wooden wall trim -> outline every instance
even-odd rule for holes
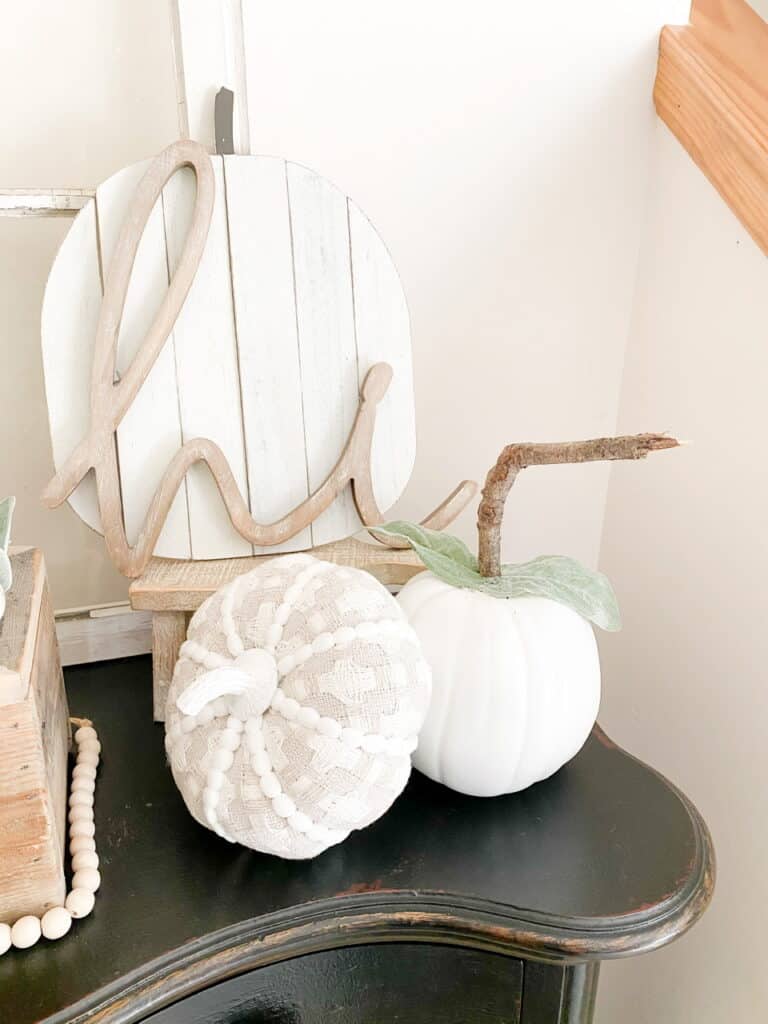
[[[768,255],[768,57],[768,26],[744,0],[694,0],[689,26],[666,26],[661,33],[658,67],[654,90],[656,110],[764,252]]]
[[[17,217],[74,215],[94,198],[95,190],[86,188],[40,188],[34,189],[12,188],[10,189],[0,189],[0,216],[12,216]]]

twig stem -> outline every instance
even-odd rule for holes
[[[644,434],[561,443],[517,443],[506,446],[486,477],[478,510],[479,558],[479,572],[486,577],[498,577],[501,572],[501,531],[505,502],[519,472],[529,466],[579,463],[591,461],[634,460],[645,458],[651,452],[677,447],[679,443],[676,439],[662,434]]]

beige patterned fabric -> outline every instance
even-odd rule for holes
[[[205,601],[193,617],[173,675],[166,710],[166,747],[173,775],[193,817],[228,840],[287,858],[310,858],[381,817],[404,787],[410,774],[411,756],[429,702],[431,678],[417,639],[395,599],[370,574],[298,554],[276,558],[231,582]]]

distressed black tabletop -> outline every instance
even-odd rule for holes
[[[103,882],[92,917],[76,923],[66,939],[7,954],[0,960],[0,1020],[21,1024],[45,1020],[134,1021],[186,994],[234,975],[296,955],[357,944],[393,941],[447,943],[535,959],[573,963],[632,954],[660,946],[685,931],[704,910],[712,890],[713,855],[708,832],[694,807],[663,777],[625,753],[597,728],[580,754],[554,777],[519,794],[491,799],[465,798],[414,773],[404,794],[380,821],[309,862],[287,862],[228,844],[197,824],[186,811],[165,763],[162,726],[151,722],[151,667],[148,657],[68,670],[66,675],[72,715],[92,717],[102,739],[103,757],[96,793],[97,842]]]

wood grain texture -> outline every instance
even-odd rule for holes
[[[274,556],[266,555],[247,559],[210,560],[198,563],[153,558],[143,574],[132,582],[129,591],[131,606],[135,609],[158,611],[194,611],[209,596],[225,584]],[[313,549],[312,554],[318,558],[368,571],[385,585],[401,586],[416,573],[424,570],[424,566],[411,549],[391,549],[367,543],[352,538]]]
[[[54,216],[73,216],[80,210],[91,203],[96,191],[92,189],[46,188],[28,189],[19,188],[15,189],[0,189],[0,216],[23,217]]]
[[[91,378],[95,349],[95,341],[102,296],[102,285],[96,203],[92,200],[75,219],[57,253],[46,285],[41,314],[41,337],[47,407],[54,465],[61,466],[89,430]],[[69,503],[76,513],[93,530],[101,533],[101,519],[94,475],[88,473],[69,497]]]
[[[285,161],[266,157],[254,162],[225,157],[224,162],[228,200],[233,294],[236,314],[241,393],[244,421],[249,425],[247,450],[249,502],[252,515],[260,522],[274,522],[289,508],[295,508],[309,496],[301,372],[297,334],[292,245]],[[289,541],[274,547],[274,551],[304,549],[313,543],[308,525]],[[266,553],[261,546],[255,553]]]
[[[168,464],[182,443],[174,335],[169,323],[166,341],[117,427],[117,438],[122,512],[128,543],[133,544],[140,534],[147,511]],[[168,288],[168,260],[162,203],[159,195],[145,224],[141,224],[128,284],[122,303],[114,296],[105,316],[106,302],[101,317],[115,317],[119,323],[114,367],[121,380],[140,352]],[[98,187],[96,196],[101,260],[105,276],[114,272],[113,264],[119,239],[127,252],[125,235],[120,239],[126,212],[148,168],[143,162],[124,169]],[[185,486],[175,495],[159,534],[156,549],[159,555],[190,557],[188,500]],[[183,537],[184,547],[180,553],[178,546]]]
[[[0,1017],[21,1024],[87,1021],[91,1024],[133,1024],[212,985],[291,958],[360,945],[401,943],[457,946],[509,957],[573,965],[655,949],[680,936],[704,912],[712,893],[714,865],[710,836],[694,807],[672,784],[624,752],[597,729],[577,757],[551,778],[521,793],[487,800],[461,796],[416,774],[386,816],[313,861],[286,861],[230,845],[197,824],[186,811],[167,767],[161,726],[151,726],[151,664],[148,658],[66,670],[72,712],[93,718],[106,751],[95,798],[102,883],[95,911],[59,950],[40,945],[22,956],[0,958]]]
[[[66,826],[67,757],[69,742],[68,715],[52,610],[41,551],[21,548],[11,555],[15,582],[8,596],[11,615],[0,621],[0,922],[12,922],[24,914],[39,914],[64,900],[65,888],[63,857]],[[18,700],[9,698],[20,690]],[[6,685],[15,676],[15,685]]]
[[[170,611],[164,610],[155,612],[152,617],[152,655],[153,677],[153,717],[155,721],[164,721],[167,696],[175,665],[179,655],[179,650],[186,637],[187,623],[187,615],[182,611]]]
[[[247,481],[243,416],[241,404],[237,344],[230,278],[229,239],[223,165],[221,157],[211,158],[215,188],[214,203],[207,241],[193,282],[175,324],[172,339],[178,387],[177,403],[183,443],[202,437],[215,443],[226,458],[239,491],[247,494]],[[196,464],[186,474],[186,491],[189,515],[190,555],[193,559],[253,554],[252,546],[237,533],[221,507],[221,500],[214,480],[205,465]],[[163,190],[163,206],[170,275],[177,269],[192,218],[196,191],[195,176],[189,168],[176,173]]]
[[[289,163],[287,171],[294,273],[299,355],[302,380],[311,381],[313,386],[304,390],[303,401],[305,443],[309,491],[315,491],[333,468],[337,453],[343,447],[354,423],[360,386],[356,345],[347,207],[345,196],[327,181],[308,169]],[[355,533],[361,525],[351,493],[344,491],[311,525],[312,544],[316,546]]]
[[[768,254],[768,44],[768,26],[744,0],[698,0],[693,5],[690,25],[662,29],[654,97],[658,114],[683,145],[763,251]]]
[[[400,283],[385,247],[361,213],[334,186],[307,169],[268,158],[209,158],[197,143],[173,143],[152,162],[124,169],[97,189],[95,220],[75,221],[75,249],[62,247],[45,297],[43,347],[57,473],[43,495],[50,508],[69,498],[90,525],[103,531],[112,561],[128,576],[139,575],[151,555],[182,558],[246,555],[256,548],[295,549],[343,538],[384,520],[384,510],[405,488],[413,463],[415,432],[408,315]],[[465,481],[424,522],[435,529],[446,525],[474,495],[475,486]],[[99,293],[97,265],[104,270],[104,289],[92,340],[89,334]],[[392,390],[392,367],[379,358],[391,351],[399,376]],[[83,382],[88,363],[92,363],[89,403]],[[82,266],[90,269],[82,293],[77,289]],[[86,418],[90,428],[74,441]]]
[[[39,619],[45,585],[45,573],[42,553],[39,549],[11,547],[9,551],[13,578],[13,584],[6,597],[7,602],[4,615],[0,622],[0,705],[15,703],[28,697],[32,672]]]

